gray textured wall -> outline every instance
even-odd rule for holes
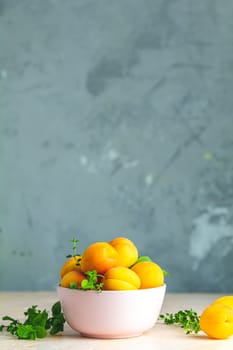
[[[54,289],[59,279],[59,269],[71,247],[69,241],[74,235],[80,239],[80,251],[93,241],[109,240],[117,235],[124,235],[134,240],[142,254],[149,254],[172,275],[167,281],[169,291],[233,291],[233,97],[233,0],[33,0],[0,0],[0,290]]]

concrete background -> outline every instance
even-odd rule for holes
[[[233,292],[233,286],[233,97],[233,0],[227,0],[46,0],[0,0],[0,290],[32,290],[55,289],[59,279],[59,270],[71,248],[70,238],[77,237],[80,241],[80,251],[94,241],[109,240],[117,236],[125,236],[135,241],[141,255],[148,254],[172,275],[167,279],[168,291],[185,292]]]

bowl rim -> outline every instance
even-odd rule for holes
[[[149,291],[156,291],[165,289],[165,291],[167,286],[165,282],[162,286],[155,287],[149,288],[138,289],[132,290],[99,290],[101,291],[94,290],[90,290],[74,289],[60,286],[60,285],[57,286],[57,290],[63,290],[71,291],[75,293],[82,292],[82,293],[95,294],[102,294],[100,295],[107,294],[120,294],[118,293],[124,294],[129,293],[133,293],[133,294],[146,292],[149,293]]]

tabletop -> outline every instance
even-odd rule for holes
[[[217,340],[209,339],[205,334],[201,332],[196,335],[186,335],[182,329],[176,326],[170,325],[166,325],[159,320],[151,330],[138,337],[123,339],[97,339],[81,337],[78,333],[74,331],[66,324],[64,330],[61,334],[53,336],[47,336],[46,338],[34,340],[20,340],[4,332],[0,334],[0,350],[19,350],[23,349],[38,350],[67,350],[76,348],[80,350],[124,350],[128,349],[139,350],[163,350],[167,349],[178,350],[233,350],[233,337],[226,340]],[[56,292],[51,291],[49,292],[43,291],[41,292],[0,292],[0,321],[3,315],[8,315],[20,320],[24,319],[23,312],[29,307],[37,304],[39,309],[45,309],[50,310],[53,303],[58,300]],[[215,294],[197,294],[167,293],[164,302],[161,313],[167,312],[172,313],[191,308],[199,314],[213,301],[221,295]]]

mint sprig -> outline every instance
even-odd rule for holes
[[[9,321],[8,325],[0,325],[0,331],[5,330],[11,334],[18,337],[20,339],[29,339],[34,340],[37,338],[42,338],[46,337],[48,333],[54,335],[59,332],[64,330],[65,319],[61,309],[61,305],[60,300],[53,305],[51,309],[52,314],[50,318],[47,310],[42,311],[37,309],[37,305],[34,305],[26,310],[23,315],[27,316],[23,323],[9,316],[2,317],[2,320]]]
[[[82,280],[81,285],[81,289],[84,290],[95,290],[99,292],[101,292],[103,288],[104,285],[103,280],[104,275],[97,273],[98,272],[95,270],[84,272],[87,277],[86,279]]]
[[[73,243],[72,250],[73,250],[73,254],[69,254],[65,257],[68,258],[74,257],[78,255],[77,250],[77,245],[79,241],[78,239],[74,238],[69,241]]]

